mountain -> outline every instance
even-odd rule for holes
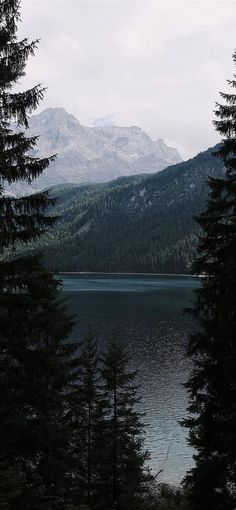
[[[198,228],[192,217],[205,209],[208,191],[207,184],[208,175],[216,177],[223,175],[224,170],[220,160],[212,156],[212,148],[190,160],[170,167],[153,175],[142,175],[120,178],[109,183],[78,186],[58,186],[53,191],[53,195],[59,197],[53,214],[61,216],[55,226],[33,246],[27,248],[34,251],[44,251],[44,260],[50,268],[66,271],[145,272],[178,273],[188,273],[194,254]]]
[[[77,183],[106,182],[120,176],[135,175],[143,172],[148,173],[159,171],[168,166],[183,161],[176,149],[167,146],[162,139],[154,141],[143,131],[138,127],[119,127],[115,126],[97,127],[90,127],[82,126],[78,120],[72,115],[67,113],[63,108],[50,108],[37,115],[32,116],[30,120],[29,136],[39,135],[37,148],[32,154],[37,157],[44,157],[57,153],[57,158],[32,185],[30,189],[24,182],[11,187],[14,193],[29,193],[61,183]]]

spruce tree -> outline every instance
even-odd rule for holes
[[[221,93],[224,104],[217,104],[215,127],[223,138],[220,148],[215,155],[224,162],[225,172],[223,178],[209,179],[210,195],[206,211],[199,216],[197,220],[201,227],[201,232],[198,249],[198,255],[193,268],[194,273],[204,275],[200,289],[196,291],[196,298],[192,313],[199,323],[199,332],[190,338],[189,353],[194,361],[194,369],[187,385],[190,396],[189,416],[184,423],[190,429],[189,436],[190,445],[196,449],[194,467],[187,475],[185,482],[188,489],[191,510],[232,510],[236,508],[236,344],[236,177],[236,93]],[[236,87],[235,77],[228,82],[232,89]],[[236,65],[236,51],[232,57]]]
[[[25,179],[29,184],[47,167],[53,158],[47,157],[42,159],[33,157],[30,152],[37,144],[37,137],[27,137],[28,118],[43,96],[43,88],[38,85],[24,92],[15,92],[17,83],[24,75],[24,70],[28,56],[33,55],[38,41],[17,40],[17,24],[20,19],[20,2],[16,0],[0,0],[0,244],[2,255],[0,262],[0,434],[0,507],[9,510],[63,510],[72,508],[73,493],[74,446],[71,442],[74,424],[71,419],[71,402],[75,387],[77,369],[76,346],[65,342],[71,330],[72,322],[58,298],[58,284],[51,273],[45,270],[37,257],[26,257],[14,258],[15,243],[24,243],[38,237],[54,220],[46,214],[47,207],[54,203],[47,192],[16,198],[5,193],[5,186]],[[19,129],[12,131],[12,123],[16,123]]]
[[[95,495],[97,483],[97,442],[99,435],[97,432],[104,418],[103,406],[101,404],[100,386],[99,365],[99,355],[96,341],[90,328],[82,344],[80,346],[80,351],[76,387],[72,409],[74,424],[74,440],[76,455],[75,500],[77,504],[87,505],[91,509],[96,502]]]
[[[142,417],[136,407],[139,401],[135,381],[136,373],[129,369],[130,360],[126,348],[116,339],[110,343],[102,361],[101,371],[103,400],[107,408],[105,420],[102,433],[104,438],[103,446],[100,452],[100,491],[99,498],[102,505],[98,508],[109,509],[130,510],[138,508],[141,504],[146,485],[150,479],[150,475],[145,465],[148,455],[143,446],[143,432]]]
[[[29,151],[34,148],[37,142],[37,136],[27,138],[24,130],[28,125],[28,119],[31,112],[35,109],[42,98],[44,90],[41,85],[37,85],[28,91],[18,93],[13,91],[19,79],[24,76],[24,69],[29,55],[33,55],[38,42],[37,40],[30,43],[26,38],[17,42],[17,23],[20,19],[19,6],[20,2],[16,0],[1,0],[0,5],[0,164],[0,245],[2,250],[8,246],[12,247],[18,242],[23,242],[31,240],[41,235],[45,228],[53,223],[53,219],[45,214],[46,208],[54,202],[47,192],[35,194],[27,197],[13,198],[4,194],[4,186],[23,180],[30,183],[48,166],[53,157],[37,158],[29,155]],[[23,128],[17,132],[12,130],[12,122]]]

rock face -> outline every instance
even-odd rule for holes
[[[78,183],[105,182],[121,176],[135,175],[141,173],[148,173],[157,172],[168,166],[183,161],[176,149],[167,146],[162,139],[154,141],[137,126],[125,127],[110,126],[102,127],[90,127],[82,126],[78,120],[72,115],[67,113],[63,108],[50,108],[37,115],[32,116],[30,120],[29,136],[34,135],[39,135],[37,148],[32,155],[39,157],[45,157],[57,153],[57,158],[43,174],[30,187],[24,183],[19,183],[10,189],[14,192],[29,193],[63,183]]]

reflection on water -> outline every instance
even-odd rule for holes
[[[193,295],[193,289],[197,287],[199,280],[189,277],[163,276],[130,276],[62,275],[64,293],[68,298],[69,310],[78,317],[79,321],[73,333],[74,337],[82,336],[89,323],[95,332],[101,349],[114,332],[125,341],[132,357],[132,366],[138,370],[138,380],[143,399],[141,405],[146,414],[145,420],[147,424],[146,445],[151,454],[150,464],[155,472],[164,469],[159,479],[175,483],[181,480],[192,462],[192,453],[186,442],[185,432],[178,424],[178,420],[182,419],[186,412],[186,392],[182,385],[188,377],[189,361],[184,357],[188,334],[194,326],[190,317],[182,314],[183,308],[190,305]]]

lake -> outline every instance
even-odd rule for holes
[[[199,279],[185,276],[121,275],[85,275],[59,275],[63,283],[63,293],[68,299],[69,310],[79,319],[72,336],[82,338],[90,323],[102,349],[114,333],[124,340],[132,357],[132,368],[138,369],[138,380],[142,397],[141,410],[146,413],[145,422],[148,423],[146,434],[146,446],[151,454],[150,465],[154,473],[162,469],[159,480],[178,484],[192,464],[192,450],[187,446],[186,433],[177,422],[186,415],[187,398],[183,383],[187,380],[191,364],[185,357],[188,335],[195,328],[191,317],[183,313],[183,309],[191,304],[194,289],[199,285]]]

